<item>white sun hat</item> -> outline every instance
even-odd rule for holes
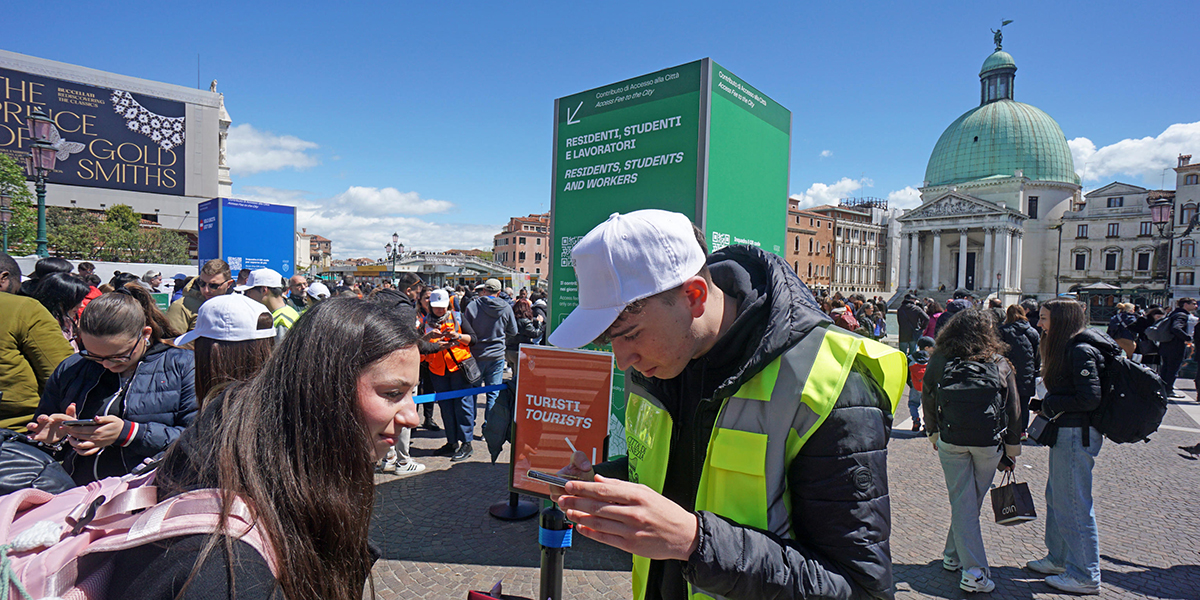
[[[231,294],[209,299],[202,304],[198,313],[195,329],[176,338],[175,345],[182,345],[201,337],[222,341],[243,341],[268,338],[276,335],[274,327],[266,329],[258,329],[258,321],[261,314],[271,314],[266,306],[243,295]]]

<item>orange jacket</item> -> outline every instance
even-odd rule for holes
[[[471,357],[469,346],[461,343],[448,349],[431,354],[422,355],[422,360],[426,362],[432,374],[442,376],[459,369],[458,364]],[[441,321],[435,321],[432,316],[428,317],[421,316],[423,332],[439,330],[444,333],[451,332],[461,334],[461,328],[460,324],[461,316],[457,311],[448,311]]]

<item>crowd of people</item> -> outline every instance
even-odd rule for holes
[[[995,590],[980,530],[980,509],[997,472],[1011,471],[1035,416],[1052,424],[1046,485],[1045,556],[1025,564],[1058,590],[1091,595],[1100,590],[1099,550],[1090,474],[1104,438],[1088,419],[1100,404],[1103,372],[1118,354],[1153,366],[1171,390],[1190,345],[1200,342],[1194,299],[1180,299],[1169,313],[1159,307],[1119,306],[1106,332],[1088,327],[1086,307],[1071,297],[1009,305],[959,289],[946,304],[906,294],[896,313],[898,351],[876,341],[888,337],[884,299],[855,294],[816,299],[777,256],[737,245],[711,254],[687,218],[658,210],[615,215],[579,242],[573,253],[581,280],[580,307],[550,336],[544,291],[511,290],[492,278],[473,288],[429,286],[412,272],[377,286],[348,277],[334,285],[264,269],[234,273],[223,260],[207,261],[195,277],[175,276],[168,311],[159,310],[152,295],[164,291],[161,273],[119,274],[102,284],[90,264],[42,258],[27,279],[11,256],[0,254],[0,426],[42,452],[19,477],[0,467],[0,494],[28,486],[54,491],[154,467],[159,500],[214,487],[251,503],[274,555],[268,560],[245,544],[204,533],[118,552],[110,596],[171,599],[191,585],[193,597],[288,597],[357,598],[376,558],[366,543],[376,471],[412,476],[426,469],[409,452],[412,429],[444,430],[445,443],[434,453],[458,462],[471,458],[479,407],[474,394],[437,401],[441,425],[434,420],[433,403],[413,404],[415,394],[497,386],[516,366],[519,345],[610,343],[618,365],[629,372],[626,435],[632,456],[594,465],[580,452],[561,473],[578,478],[552,494],[582,534],[634,553],[635,586],[657,598],[683,598],[702,588],[735,598],[774,595],[880,597],[891,589],[886,462],[888,432],[906,386],[913,431],[926,434],[941,463],[952,514],[941,563],[968,593]],[[672,249],[670,262],[634,243],[647,235]],[[766,465],[755,479],[720,453]],[[485,395],[484,420],[490,418],[498,391]],[[633,245],[628,255],[611,252],[612,239]],[[750,573],[735,557],[757,556]],[[852,480],[846,490],[819,482]]]

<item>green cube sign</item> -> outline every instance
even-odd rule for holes
[[[573,244],[610,215],[654,207],[686,214],[704,231],[712,251],[731,244],[750,244],[779,255],[785,242],[790,145],[791,113],[763,93],[708,58],[560,98],[555,101],[554,152],[550,262],[551,323],[556,326],[578,305],[578,286],[570,255]],[[614,378],[613,451],[623,452],[623,436],[618,435],[624,412],[623,375]]]

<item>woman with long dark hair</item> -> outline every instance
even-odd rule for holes
[[[1040,310],[1039,326],[1045,333],[1041,341],[1042,374],[1047,393],[1041,402],[1031,401],[1031,408],[1050,420],[1058,435],[1050,447],[1048,476],[1046,488],[1046,519],[1045,542],[1049,553],[1044,558],[1026,563],[1030,570],[1047,575],[1046,583],[1056,589],[1076,593],[1098,594],[1101,581],[1097,528],[1092,496],[1092,469],[1102,445],[1102,434],[1089,424],[1089,414],[1099,406],[1101,398],[1101,380],[1106,356],[1114,356],[1121,351],[1115,342],[1099,331],[1087,328],[1086,306],[1072,299],[1056,298],[1044,303]]]
[[[227,511],[235,496],[249,504],[279,568],[273,577],[265,559],[245,543],[220,534],[182,537],[119,552],[107,596],[143,600],[176,599],[182,580],[188,597],[221,599],[237,597],[342,600],[360,600],[374,560],[367,541],[374,500],[374,462],[385,456],[402,427],[416,427],[418,418],[412,399],[419,371],[418,334],[410,321],[412,313],[357,299],[334,298],[310,308],[251,381],[233,384],[206,404],[195,424],[169,450],[159,466],[155,482],[160,500],[196,489],[217,488],[227,493],[223,500]]]
[[[64,336],[77,352],[78,348],[74,342],[80,308],[83,301],[90,291],[91,287],[72,273],[55,272],[44,277],[33,291],[33,295],[51,314],[57,322]]]
[[[146,459],[166,449],[192,421],[196,411],[193,353],[164,343],[177,335],[144,287],[132,284],[93,300],[82,313],[79,323],[79,352],[63,361],[48,380],[34,419],[28,427],[38,441],[52,445],[69,442],[71,449],[61,448],[59,458],[79,486],[105,477],[125,475]],[[67,426],[65,420],[90,420],[92,424]]]
[[[943,554],[943,568],[953,571],[961,569],[960,588],[969,592],[991,592],[996,585],[991,580],[979,522],[980,511],[1003,455],[1013,459],[1020,454],[1021,443],[1019,394],[1013,368],[1004,355],[1008,348],[997,336],[994,317],[980,308],[959,311],[942,329],[925,373],[922,401],[926,431],[939,455],[951,507],[951,523]]]
[[[45,277],[55,273],[71,273],[74,269],[69,261],[64,259],[55,257],[46,257],[38,260],[35,265],[34,271],[27,276],[27,280],[21,284],[20,290],[20,294],[26,296],[33,297],[37,287]]]

